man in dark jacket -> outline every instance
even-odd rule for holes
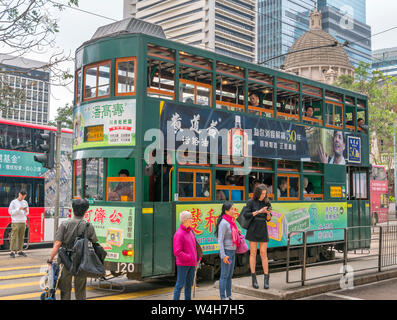
[[[54,245],[47,263],[51,265],[55,256],[61,246],[71,250],[72,247],[76,238],[83,233],[86,226],[86,222],[83,218],[85,213],[89,207],[89,202],[85,199],[78,199],[73,201],[72,206],[74,215],[72,218],[65,221],[60,225],[57,231]],[[58,285],[61,292],[61,300],[71,300],[72,280],[72,275],[62,263],[62,261],[57,261],[63,265],[61,269],[62,270]],[[86,300],[86,279],[88,278],[76,275],[74,279],[75,296],[77,300]],[[99,242],[98,241],[95,230],[90,223],[87,230],[87,238],[93,243]]]

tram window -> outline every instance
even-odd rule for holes
[[[192,200],[205,201],[211,199],[211,174],[210,170],[186,169],[180,168],[178,176],[178,192],[179,200]]]
[[[106,201],[119,201],[126,202],[135,201],[135,177],[107,177],[107,192]]]
[[[367,127],[367,123],[365,122],[366,116],[366,111],[359,108],[357,110],[357,122],[358,130],[363,132],[367,132],[366,125]]]
[[[290,92],[279,90],[277,92],[277,119],[299,121],[299,95]]]
[[[84,76],[84,100],[88,100],[93,99],[100,97],[106,97],[110,95],[110,85],[111,65],[110,61],[108,61],[85,67]]]
[[[299,200],[300,196],[300,179],[299,175],[278,175],[278,192],[277,190],[279,200]]]
[[[345,124],[347,129],[351,131],[355,131],[355,124],[354,122],[356,118],[355,115],[355,108],[350,106],[346,106],[346,124]]]
[[[368,198],[367,187],[367,172],[365,171],[353,171],[352,174],[352,197],[354,197],[354,199],[366,199]]]
[[[197,69],[188,66],[180,65],[180,75],[179,98],[180,102],[191,103],[207,106],[212,106],[212,76],[211,72],[206,71]]]
[[[258,172],[252,172],[249,178],[249,197],[252,198],[255,187],[259,185],[260,184],[264,184],[268,193],[269,198],[274,199],[273,188],[274,178],[274,174],[270,173]]]
[[[76,100],[75,104],[78,105],[81,103],[82,99],[82,73],[80,68],[76,73],[75,82],[76,82],[76,86],[75,91],[76,93],[75,102]]]
[[[170,62],[163,61],[151,58],[148,58],[147,63],[147,95],[150,97],[172,100],[174,99],[175,91],[175,84],[174,80],[175,72],[175,64]]]
[[[82,178],[83,180],[82,171],[83,167],[82,169],[83,164],[82,160],[75,160],[74,163],[74,167],[73,194],[73,198],[81,198],[82,196]]]
[[[136,82],[136,77],[135,79],[136,71],[136,58],[122,58],[120,59],[116,59],[116,87],[115,85],[116,91],[115,95],[130,95],[135,94]]]
[[[335,128],[343,129],[343,117],[344,119],[343,112],[343,104],[327,101],[325,105],[326,105],[326,126],[330,127]]]
[[[274,112],[273,107],[273,88],[258,84],[250,83],[249,86],[248,109],[248,113],[253,114],[259,116],[269,117],[273,117]]]
[[[303,178],[303,196],[305,201],[322,200],[323,198],[323,177],[321,176],[315,176],[305,175]]]
[[[103,190],[104,174],[103,176],[104,170],[104,159],[100,158],[85,159],[85,184],[84,197],[93,199],[98,200],[103,200]]]
[[[322,101],[320,98],[316,98],[308,96],[303,96],[302,101],[303,110],[302,111],[303,123],[323,125],[322,118]]]
[[[234,175],[233,171],[217,170],[216,173],[216,200],[225,200],[240,201],[245,199],[245,176],[239,175]]]
[[[244,112],[245,108],[244,97],[244,93],[245,81],[242,79],[238,79],[230,77],[223,75],[217,75],[217,80],[216,103],[216,108],[221,109]]]

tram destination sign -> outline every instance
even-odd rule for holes
[[[136,99],[129,99],[127,100],[122,100],[99,102],[83,105],[75,108],[73,118],[74,123],[73,144],[73,150],[84,148],[116,146],[135,146],[136,120]]]

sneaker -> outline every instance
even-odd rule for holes
[[[226,298],[229,300],[233,300],[232,296],[230,296]]]
[[[11,252],[10,255],[11,258],[15,258],[15,253],[13,252]]]
[[[23,252],[18,252],[19,257],[20,256],[27,257],[27,255]]]

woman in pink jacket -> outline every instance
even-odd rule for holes
[[[177,274],[177,280],[174,291],[174,300],[179,300],[182,288],[185,287],[185,300],[191,300],[191,289],[194,279],[195,268],[197,264],[197,257],[196,242],[192,227],[193,218],[189,211],[184,211],[180,213],[180,220],[181,224],[179,228],[176,232],[173,239],[173,245],[174,255],[176,256]]]

